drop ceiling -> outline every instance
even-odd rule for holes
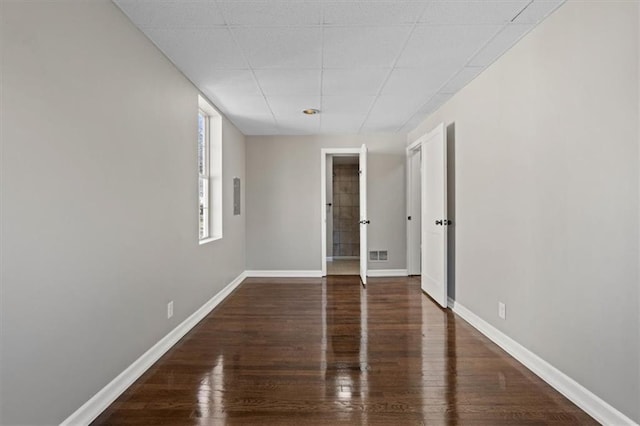
[[[536,25],[562,4],[564,0],[539,0],[413,1],[339,0],[328,1],[226,0],[174,1],[152,0],[113,0],[135,24],[245,135],[302,134],[344,134],[410,131],[423,119],[479,74]],[[301,110],[316,107],[322,113],[312,116],[303,115]]]

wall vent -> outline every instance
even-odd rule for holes
[[[387,261],[388,259],[388,251],[386,250],[382,250],[378,251],[369,251],[369,261],[374,261],[372,262],[381,261]]]

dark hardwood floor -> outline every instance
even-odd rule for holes
[[[189,425],[256,424],[298,425],[303,424],[350,425],[457,424],[494,425],[597,424],[595,421],[466,323],[447,310],[442,310],[421,292],[417,278],[371,279],[365,291],[354,276],[337,276],[324,279],[248,279],[148,371],[95,421],[94,425]]]

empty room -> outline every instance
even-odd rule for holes
[[[465,425],[640,424],[640,0],[0,0],[0,425]]]

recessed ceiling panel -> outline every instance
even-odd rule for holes
[[[203,29],[199,28],[189,29],[174,29],[144,28],[144,33],[188,76],[193,78],[194,73],[200,77],[210,69],[220,68],[225,69],[232,68],[236,69],[247,68],[248,65],[238,47],[231,36],[228,29],[224,28]]]
[[[322,95],[352,95],[356,96],[365,95],[377,95],[392,68],[360,68],[338,69],[327,69],[323,69],[323,76]]]
[[[219,106],[224,113],[230,116],[250,118],[259,116],[262,117],[271,115],[271,111],[268,104],[263,96],[251,96],[247,95],[243,96],[226,94],[222,97],[219,92],[214,93],[205,91],[205,95],[218,106]]]
[[[395,125],[394,132],[401,128],[407,120],[409,120],[422,105],[429,100],[431,96],[416,92],[415,94],[399,95],[385,95],[379,96],[369,114],[364,126],[370,129],[374,129],[377,122],[385,127],[391,123]]]
[[[251,70],[227,69],[208,69],[207,72],[198,71],[193,73],[199,76],[193,80],[200,86],[202,91],[214,93],[225,97],[253,95],[261,97],[262,93],[255,80]]]
[[[451,98],[452,94],[442,94],[438,93],[432,97],[424,104],[420,107],[417,111],[405,124],[400,131],[407,133],[414,129],[416,127],[423,121],[425,116],[435,111],[447,101]]]
[[[291,134],[295,135],[300,134],[318,134],[320,131],[320,115],[310,116],[299,114],[296,115],[288,115],[276,117],[280,134]]]
[[[436,93],[457,71],[459,68],[445,64],[438,64],[437,66],[426,68],[394,68],[382,91],[382,95],[412,95],[417,92],[422,94],[426,97]]]
[[[395,27],[329,27],[324,29],[324,66],[328,68],[387,68],[392,67],[402,48],[412,28],[400,25]]]
[[[321,133],[340,134],[355,134],[359,132],[361,126],[366,118],[366,114],[355,113],[347,114],[342,114],[322,113],[320,118],[321,122]]]
[[[331,95],[331,96],[322,96],[322,115],[329,114],[362,115],[366,115],[376,98],[376,96],[363,96]]]
[[[217,5],[214,1],[180,1],[136,0],[118,0],[116,3],[129,17],[133,21],[140,27],[171,28],[189,28],[221,26],[225,24],[223,17]]]
[[[424,14],[418,22],[439,25],[450,25],[505,24],[509,22],[520,12],[526,7],[530,0],[471,0],[467,1],[461,0],[449,1],[434,1],[429,4]]]
[[[257,135],[278,134],[279,129],[272,115],[268,114],[269,115],[254,115],[250,117],[240,116],[229,116],[228,118],[233,121],[236,126],[243,129],[243,133],[246,135]]]
[[[362,2],[349,2],[345,1],[341,2],[326,3],[324,7],[324,24],[331,25],[398,25],[411,24],[415,23],[422,14],[426,6],[427,2],[415,1],[401,1]]]
[[[449,80],[446,85],[439,90],[440,93],[445,94],[452,94],[457,92],[461,89],[477,76],[484,68],[480,67],[465,67]]]
[[[300,134],[408,131],[481,72],[559,5],[563,0],[161,0],[113,0],[130,18],[205,95],[245,134]],[[322,109],[319,115],[305,116],[301,111],[307,108]]]
[[[495,25],[474,25],[470,26],[450,25],[444,26],[420,26],[416,27],[404,51],[398,61],[397,66],[406,68],[411,67],[427,68],[445,65],[459,68],[465,65],[469,59],[491,39],[502,27]]]
[[[266,95],[319,95],[321,86],[321,69],[298,69],[294,70],[286,69],[261,69],[254,71],[261,88]]]
[[[322,58],[322,29],[318,27],[299,28],[295,27],[240,27],[232,29],[236,39],[252,67],[257,69],[264,68],[321,68]]]
[[[321,101],[320,96],[313,95],[305,96],[299,96],[272,96],[268,97],[268,102],[277,120],[279,116],[294,116],[299,115],[302,117],[309,117],[302,114],[302,111],[306,109],[320,109]]]
[[[536,0],[529,5],[524,11],[522,11],[512,23],[532,24],[536,24],[546,17],[562,4],[563,0]]]
[[[310,25],[317,25],[321,24],[322,18],[322,3],[291,1],[236,1],[218,1],[219,5],[223,12],[226,22],[230,25],[253,26],[286,26],[293,25],[297,26]]]
[[[512,24],[507,26],[480,51],[472,59],[469,64],[472,66],[486,67],[492,63],[512,46],[525,34],[534,26],[526,24]]]

